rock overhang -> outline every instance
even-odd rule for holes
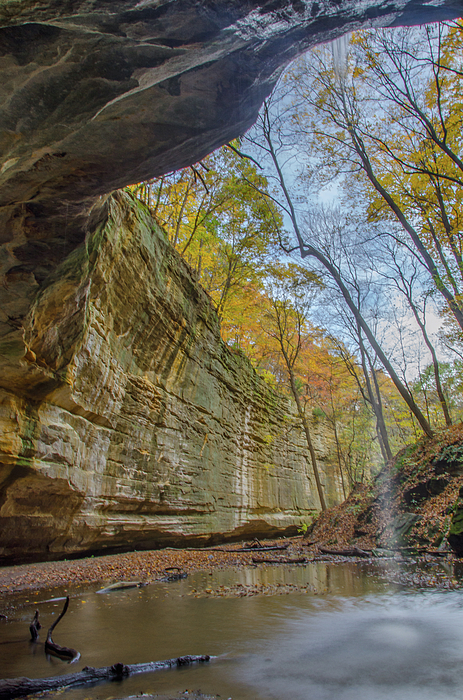
[[[243,133],[252,125],[262,101],[270,92],[283,66],[307,48],[358,27],[413,23],[459,16],[462,0],[395,0],[386,3],[375,0],[260,0],[139,0],[14,0],[0,7],[0,358],[11,383],[38,391],[33,369],[18,366],[28,336],[34,335],[32,306],[61,262],[83,243],[105,217],[105,195],[115,189],[192,164],[218,146]]]
[[[309,2],[300,0],[261,2],[174,0],[68,2],[19,0],[0,10],[1,98],[0,122],[3,157],[0,178],[0,205],[9,206],[22,202],[52,202],[56,208],[63,200],[88,206],[87,199],[195,162],[221,144],[243,133],[254,121],[261,102],[270,93],[281,67],[307,48],[363,25],[391,25],[458,16],[462,4],[458,2],[379,2],[374,0]]]

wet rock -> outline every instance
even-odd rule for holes
[[[447,539],[449,544],[457,557],[463,557],[463,487],[461,487],[459,491],[459,497],[455,504],[450,528]]]
[[[419,516],[413,513],[400,513],[392,519],[389,525],[389,528],[392,534],[390,538],[391,542],[400,546],[401,545],[407,542],[407,538],[412,528],[419,521]]]

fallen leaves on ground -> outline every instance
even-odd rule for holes
[[[100,583],[111,583],[117,581],[138,581],[149,584],[166,576],[165,570],[171,567],[176,567],[189,574],[201,571],[248,567],[252,565],[253,552],[241,552],[237,551],[241,544],[235,544],[222,546],[223,552],[216,549],[163,549],[93,557],[69,561],[45,562],[0,568],[0,594],[29,590],[33,591],[65,585],[72,585]],[[289,548],[283,551],[283,556],[288,557],[288,553],[299,556],[302,554],[301,537],[265,541],[266,546],[289,544]]]

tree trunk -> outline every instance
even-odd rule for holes
[[[280,166],[273,144],[270,131],[270,123],[267,103],[264,102],[264,137],[268,145],[268,152],[273,161],[281,188],[288,206],[288,211],[297,240],[301,258],[314,257],[325,267],[336,283],[348,307],[351,311],[358,325],[363,331],[373,349],[387,371],[396,387],[412,413],[414,414],[423,430],[428,437],[434,437],[431,427],[414,400],[410,393],[401,381],[362,315],[343,281],[339,272],[334,264],[318,249],[304,241],[298,223],[293,201],[287,188],[284,174]],[[461,326],[463,329],[463,314],[461,314]]]
[[[309,427],[307,419],[302,407],[295,383],[294,373],[286,360],[292,393],[296,404],[299,417],[303,426],[311,458],[313,470],[320,502],[321,510],[323,511],[327,510],[323,489],[320,478],[315,452],[312,441]]]
[[[364,374],[368,393],[371,404],[376,420],[376,428],[379,442],[385,464],[392,459],[392,452],[390,448],[389,439],[383,413],[382,406],[381,396],[374,367],[369,355],[364,345],[359,326],[358,328],[359,337],[362,361],[362,367]],[[365,357],[369,358],[368,359],[374,383],[376,396],[374,395],[369,376],[368,369],[366,365]]]
[[[309,244],[304,243],[303,239],[299,234],[298,238],[301,248],[301,256],[304,258],[309,256],[314,257],[326,268],[338,286],[341,293],[356,321],[363,331],[373,349],[391,378],[394,384],[426,435],[433,438],[433,432],[431,427],[410,393],[401,381],[375,337],[369,326],[361,314],[335,266],[327,259],[323,253]]]

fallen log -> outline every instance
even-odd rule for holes
[[[329,549],[319,546],[318,548],[321,553],[330,555],[339,556],[344,556],[371,557],[372,553],[368,551],[360,549],[356,547],[343,549],[344,550],[333,550]]]
[[[29,628],[31,636],[31,641],[37,641],[39,637],[39,631],[42,627],[40,622],[38,618],[39,618],[39,611],[37,610],[36,609],[34,617],[31,623]]]
[[[234,554],[249,552],[271,551],[282,550],[286,550],[289,546],[289,542],[288,544],[277,546],[261,546],[263,547],[251,546],[247,547],[238,549],[211,548],[202,551],[213,551],[225,553],[236,553]]]
[[[434,557],[445,557],[454,552],[451,550],[424,550],[425,554],[427,554]]]
[[[253,556],[252,561],[254,563],[264,563],[287,564],[294,564],[307,563],[307,559],[305,557],[299,558],[254,558]]]
[[[244,548],[237,550],[229,550],[227,551],[244,552],[253,552],[268,551],[285,550],[289,547],[289,543],[285,545],[275,546],[266,546],[256,547],[258,546],[252,547]]]
[[[109,593],[115,591],[120,591],[133,588],[140,587],[147,585],[146,583],[138,581],[121,581],[109,585],[106,587],[97,591],[98,594],[102,594]]]
[[[212,658],[208,655],[193,656],[190,655],[162,661],[127,665],[119,663],[109,667],[96,668],[86,667],[80,672],[59,676],[37,679],[31,679],[24,677],[0,680],[0,700],[10,700],[30,694],[65,688],[77,687],[104,681],[119,681],[126,677],[140,673],[151,672],[190,665],[196,663],[208,662]]]
[[[241,552],[271,552],[278,549],[288,549],[289,543],[287,544],[280,544],[273,547],[264,547],[266,546],[258,547],[244,547],[241,549],[228,550],[228,551]]]
[[[71,663],[77,661],[80,657],[80,653],[74,649],[61,646],[53,642],[52,635],[54,629],[64,616],[69,606],[69,596],[67,596],[62,611],[56,620],[49,629],[45,643],[45,652],[59,658],[69,660]],[[38,610],[37,615],[38,617]]]

